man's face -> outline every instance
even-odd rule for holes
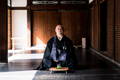
[[[56,34],[58,35],[63,34],[63,29],[61,25],[57,25],[55,29]]]

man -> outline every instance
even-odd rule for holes
[[[36,69],[42,70],[46,70],[50,68],[51,67],[56,67],[60,66],[63,67],[67,67],[71,68],[71,69],[75,67],[75,59],[74,50],[72,42],[69,38],[64,35],[64,30],[62,26],[63,25],[57,25],[55,29],[56,34],[57,35],[53,37],[48,41],[47,46],[45,50],[44,55],[42,62],[38,68]]]

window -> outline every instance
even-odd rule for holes
[[[11,0],[12,7],[26,7],[27,5],[27,0]],[[9,1],[10,3],[10,0]]]

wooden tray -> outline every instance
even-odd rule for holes
[[[52,73],[54,71],[65,71],[67,75],[67,71],[70,69],[67,67],[63,67],[59,69],[55,68],[57,67],[53,67],[49,69],[50,73]]]

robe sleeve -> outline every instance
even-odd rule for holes
[[[42,61],[38,69],[41,70],[45,70],[51,67],[52,63],[50,56],[52,47],[52,44],[53,40],[51,38],[47,43],[47,44],[44,54]]]
[[[43,60],[45,58],[49,59],[50,57],[50,55],[52,47],[52,43],[50,42],[48,42],[44,53]]]
[[[75,52],[75,50],[73,46],[73,43],[70,39],[69,41],[69,60],[68,64],[69,68],[73,69],[76,68],[77,62]]]

